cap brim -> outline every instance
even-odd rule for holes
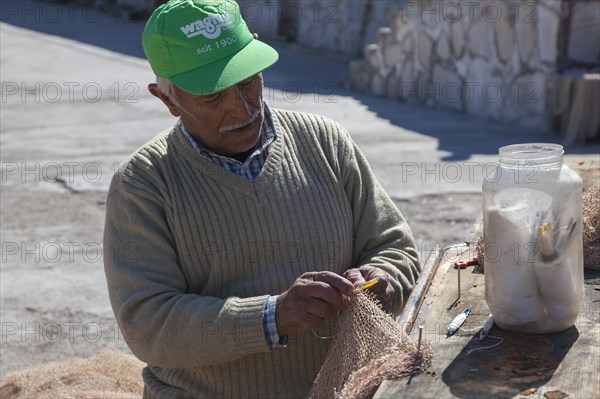
[[[266,69],[275,63],[278,59],[278,52],[270,46],[253,38],[243,49],[234,54],[197,69],[171,77],[170,80],[183,90],[193,94],[206,95],[221,91],[238,83]]]

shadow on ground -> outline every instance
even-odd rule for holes
[[[562,332],[544,335],[513,333],[494,328],[491,333],[504,339],[502,345],[487,349],[485,353],[480,352],[479,356],[469,356],[470,350],[482,348],[478,335],[474,335],[457,357],[449,364],[442,374],[442,381],[449,386],[453,395],[459,398],[470,398],[485,397],[491,399],[507,399],[517,396],[527,388],[540,388],[546,385],[558,370],[565,357],[579,337],[579,330],[574,326]],[[469,374],[473,375],[473,370],[477,370],[477,378],[464,378]]]

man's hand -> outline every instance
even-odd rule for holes
[[[279,335],[301,335],[310,330],[317,330],[323,322],[331,318],[337,310],[341,310],[344,304],[344,296],[351,297],[355,295],[354,287],[350,281],[343,277],[334,273],[333,272],[310,272],[302,274],[285,292],[278,296],[276,304],[276,322]]]
[[[389,280],[388,274],[382,270],[374,268],[366,268],[362,269],[354,268],[344,272],[343,276],[353,283],[356,288],[358,288],[371,281],[378,280],[377,284],[373,285],[366,290],[373,293],[385,312],[390,312],[394,293],[394,289]]]

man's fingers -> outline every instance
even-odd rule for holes
[[[313,315],[307,314],[305,320],[306,320],[305,325],[308,329],[312,330],[316,330],[319,329],[325,320],[319,317]]]
[[[324,321],[332,318],[336,310],[340,310],[344,305],[344,295],[351,296],[355,295],[354,288],[351,282],[343,277],[330,272],[313,272],[304,274],[293,283],[288,290],[278,296],[276,306],[276,320],[278,331],[283,335],[293,334],[291,335],[302,334],[309,329],[318,329]]]
[[[343,275],[353,283],[357,289],[362,289],[367,292],[372,293],[379,302],[386,313],[391,310],[391,303],[394,291],[393,287],[390,283],[389,276],[382,270],[371,268],[354,268],[346,271]]]
[[[327,320],[331,319],[335,315],[335,310],[326,303],[318,299],[310,298],[311,299],[302,298],[295,300],[296,304],[284,303],[278,304],[276,320],[278,329],[281,335],[296,335],[303,334],[309,330],[317,330]]]
[[[317,304],[321,303],[338,310],[343,307],[343,298],[340,292],[327,283],[322,281],[308,280],[300,289],[301,293],[306,299],[306,306],[310,306],[312,304]],[[317,307],[319,305],[313,305]]]
[[[312,298],[304,303],[304,310],[308,315],[313,316],[319,318],[322,322],[327,319],[331,318],[334,314],[337,307],[333,308],[330,304],[318,299]]]
[[[347,279],[353,284],[354,288],[357,288],[362,286],[367,282],[363,276],[359,269],[349,269],[342,275]]]
[[[354,296],[355,294],[353,285],[348,279],[334,273],[330,272],[322,272],[318,273],[308,273],[302,276],[316,282],[319,281],[328,284],[340,293],[347,296]]]
[[[368,287],[368,291],[375,293],[385,292],[387,288],[388,283],[387,279],[377,278],[366,282],[363,286],[367,285],[374,281],[376,281],[376,283]]]

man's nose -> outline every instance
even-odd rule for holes
[[[236,85],[230,89],[230,103],[234,112],[239,116],[245,118],[249,118],[252,114],[252,109],[251,104],[247,97],[247,94],[237,85]]]

